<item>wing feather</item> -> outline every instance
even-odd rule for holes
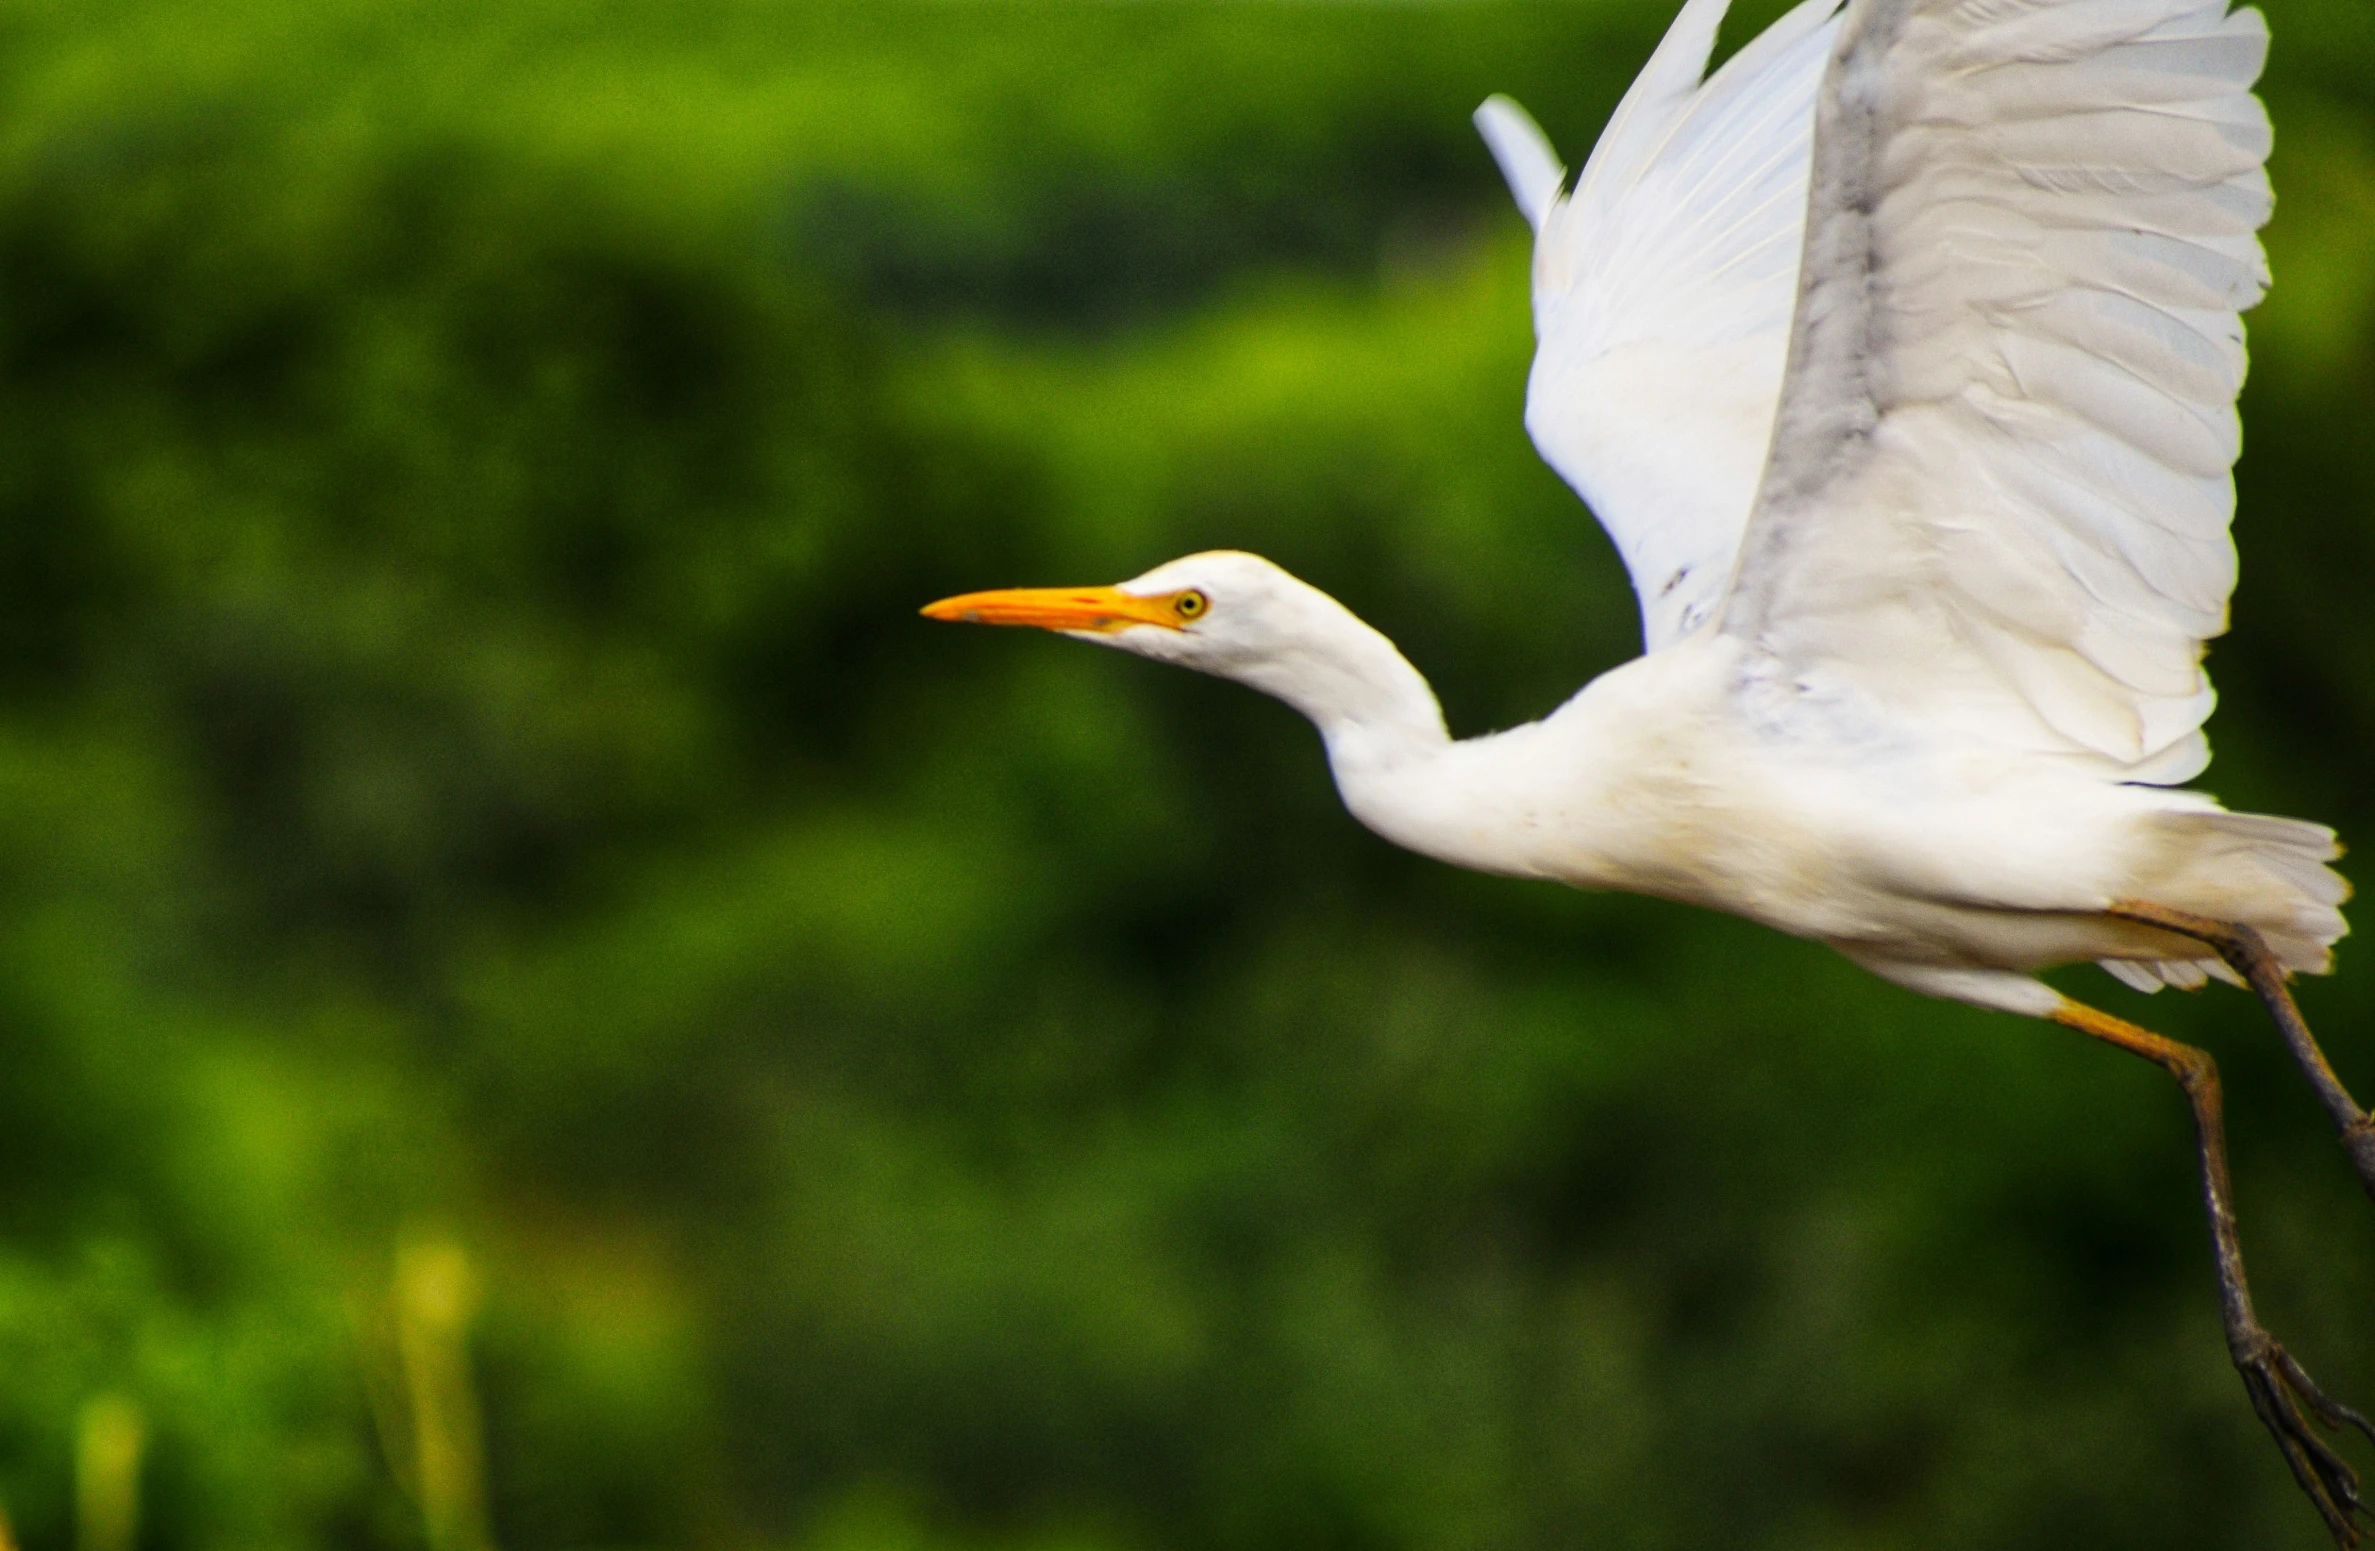
[[[1732,571],[1779,400],[1804,222],[1814,102],[1840,0],[1805,0],[1709,77],[1705,68],[1729,0],[1689,0],[1610,121],[1571,191],[1560,195],[1557,158],[1516,105],[1493,98],[1477,121],[1537,232],[1534,285],[1538,346],[1525,422],[1543,456],[1584,497],[1618,546],[1642,605],[1646,646],[1653,651],[1686,634],[1712,613]]]
[[[1498,95],[1489,98],[1475,111],[1474,120],[1529,224],[1539,230],[1559,193],[1566,173],[1546,135],[1524,110],[1512,100]]]
[[[2240,317],[2267,285],[2256,232],[2269,213],[2267,117],[2250,89],[2266,56],[2265,23],[2218,0],[1852,0],[1824,82],[1814,145],[1807,237],[1787,375],[1768,460],[1721,626],[1752,643],[1752,691],[1902,727],[1910,723],[2077,763],[2127,781],[2182,782],[2208,760],[2200,729],[2214,700],[2201,666],[2203,643],[2223,630],[2236,571],[2230,526],[2245,351]]]

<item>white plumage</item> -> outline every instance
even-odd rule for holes
[[[2267,118],[2250,90],[2267,50],[2262,19],[2216,0],[1865,6],[1842,26],[1833,0],[1808,0],[1702,84],[1722,0],[1691,0],[1611,123],[1571,196],[1546,200],[1539,167],[1551,160],[1512,105],[1489,103],[1479,119],[1537,230],[1537,351],[1527,422],[1544,454],[1594,507],[1628,563],[1653,654],[1707,622],[1745,645],[1739,701],[1778,729],[1796,723],[1836,749],[1964,746],[2118,783],[2182,783],[2207,764],[2202,642],[2223,630],[2236,567],[2230,535],[2243,351],[2240,316],[2267,284],[2256,232],[2269,212]],[[2321,969],[2341,928],[2331,835],[2317,826],[2233,819],[2190,799],[2125,824],[2192,856],[2188,909],[2253,920],[2299,969]],[[1878,969],[1924,987],[2033,1012],[2045,999],[1998,977],[1923,973],[1935,951],[1832,939]],[[2198,984],[2228,967],[2206,955],[2104,961],[2131,985]],[[1832,53],[1819,163],[1811,158],[1817,91]]]
[[[2092,957],[2139,986],[2229,974],[2212,948],[2104,914],[2115,900],[2142,899],[2259,930],[2292,970],[2322,971],[2343,926],[2330,830],[2241,814],[2179,789],[2207,760],[2201,643],[2225,626],[2243,336],[2238,313],[2262,292],[2268,124],[2250,89],[2265,52],[2265,27],[2219,0],[1868,0],[1808,0],[1702,80],[1725,0],[1689,0],[1569,192],[1540,130],[1506,99],[1487,102],[1478,121],[1538,234],[1529,429],[1614,536],[1640,598],[1648,654],[1598,680],[1541,723],[1455,745],[1417,671],[1333,601],[1252,556],[1190,556],[1122,586],[1131,597],[1202,593],[1209,612],[1084,631],[1103,643],[1243,679],[1300,707],[1320,726],[1347,806],[1387,838],[1462,866],[1687,899],[1826,942],[1888,978],[1934,993],[2041,1016],[2061,1005],[2033,970]],[[936,608],[990,618],[975,596]]]
[[[931,606],[934,617],[1041,626],[1239,680],[1288,702],[1315,722],[1350,812],[1389,840],[1460,866],[1699,902],[1828,944],[1882,976],[1931,994],[2070,1023],[2176,1071],[2195,1103],[2233,1356],[2299,1477],[2345,1545],[2355,1538],[2356,1480],[2298,1415],[2345,1420],[2255,1323],[2242,1282],[2209,1059],[2061,997],[2035,971],[2091,958],[2139,988],[2248,975],[2294,1046],[2375,1193],[2375,1127],[2335,1081],[2282,988],[2287,972],[2324,972],[2344,927],[2332,831],[2291,819],[2232,813],[2181,784],[2207,764],[2204,642],[2226,628],[2245,310],[2268,284],[2256,232],[2270,213],[2268,121],[2251,90],[2267,48],[2259,14],[2196,0],[1809,0],[1703,80],[1725,0],[1689,0],[1569,191],[1557,155],[1516,105],[1493,98],[1477,121],[1537,235],[1528,430],[1613,536],[1640,599],[1646,654],[1594,681],[1542,722],[1455,743],[1426,682],[1385,639],[1324,594],[1251,554],[1190,555],[1116,587],[974,593]]]
[[[2183,782],[2208,763],[2200,728],[2212,704],[2200,644],[2223,630],[2236,567],[2229,532],[2245,350],[2238,312],[2260,298],[2267,276],[2255,233],[2270,211],[2267,120],[2249,89],[2266,50],[2258,13],[2225,14],[2224,0],[2108,5],[1874,6],[1855,15],[1822,114],[1798,325],[1772,449],[1726,621],[1794,679],[1868,695],[1891,716],[1921,716],[2012,750],[2079,763],[2120,781]]]
[[[1807,0],[1701,83],[1727,0],[1690,0],[1611,120],[1570,195],[1556,196],[1557,158],[1519,107],[1497,97],[1478,110],[1478,122],[1538,235],[1534,280],[1538,352],[1529,387],[1526,424],[1540,451],[1591,505],[1620,550],[1641,602],[1646,647],[1653,652],[1687,635],[1721,603],[1760,474],[1780,394],[1804,230],[1814,101],[1836,25],[1836,0]]]

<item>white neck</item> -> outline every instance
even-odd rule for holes
[[[1322,733],[1332,760],[1392,765],[1422,758],[1449,745],[1450,740],[1438,702],[1426,680],[1381,634],[1347,615],[1361,635],[1333,640],[1322,647],[1248,673],[1243,681],[1272,694],[1303,713]]]
[[[1391,764],[1424,757],[1450,743],[1437,699],[1424,678],[1384,636],[1331,597],[1296,581],[1292,592],[1267,600],[1274,630],[1264,649],[1237,659],[1198,664],[1276,697],[1304,714],[1320,730],[1334,763]]]
[[[1336,785],[1349,811],[1366,826],[1394,843],[1457,865],[1494,872],[1527,873],[1536,870],[1522,846],[1528,828],[1506,821],[1513,806],[1524,805],[1526,760],[1512,760],[1541,724],[1456,743],[1450,738],[1436,697],[1425,679],[1382,634],[1328,598],[1325,611],[1307,616],[1292,648],[1234,668],[1230,675],[1285,702],[1305,714],[1321,732]]]
[[[1454,744],[1429,684],[1388,639],[1334,599],[1257,556],[1210,551],[1159,568],[1125,585],[1141,595],[1159,595],[1183,588],[1210,588],[1213,614],[1209,624],[1192,630],[1147,629],[1087,637],[1247,684],[1293,706],[1315,724],[1324,741],[1337,787],[1351,813],[1366,826],[1399,845],[1463,866],[1504,873],[1543,874],[1543,826],[1536,821],[1549,803],[1565,800],[1572,757],[1544,758],[1537,741],[1552,731],[1549,721]]]

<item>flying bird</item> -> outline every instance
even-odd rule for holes
[[[1386,638],[1327,595],[1251,553],[1192,554],[1115,586],[975,592],[929,605],[933,619],[1039,627],[1250,684],[1314,722],[1347,809],[1385,839],[1457,866],[1693,902],[1820,942],[1905,988],[2067,1025],[2169,1070],[2192,1105],[2229,1351],[2258,1414],[2339,1544],[2357,1544],[2364,1505],[2351,1466],[2313,1426],[2375,1428],[2324,1393],[2255,1317],[2239,1251],[2212,1058],[2060,994],[2035,972],[2090,959],[2140,989],[2227,979],[2257,992],[2332,1115],[2362,1182],[2375,1194],[2375,1127],[2335,1077],[2289,996],[2289,975],[2325,972],[2345,926],[2333,831],[2308,821],[2234,812],[2184,785],[2207,765],[2204,643],[2227,627],[2245,311],[2264,294],[2270,126],[2253,90],[2268,44],[2259,12],[2192,0],[1806,0],[1712,74],[1706,69],[1728,0],[1688,0],[1573,182],[1538,127],[1507,99],[1488,100],[1476,119],[1535,234],[1528,432],[1616,542],[1640,602],[1645,650],[1533,724],[1455,742],[1426,681]]]

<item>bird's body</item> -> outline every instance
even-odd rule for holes
[[[2322,972],[2344,928],[2332,833],[2313,824],[2228,814],[2180,785],[2208,763],[2203,643],[2225,627],[2242,343],[2240,315],[2264,290],[2267,120],[2249,89],[2266,49],[2259,16],[2215,0],[1806,0],[1709,77],[1704,70],[1727,0],[1690,0],[1571,186],[1532,121],[1498,98],[1478,118],[1537,234],[1528,430],[1614,537],[1635,583],[1647,649],[1536,725],[1453,744],[1422,678],[1377,634],[1319,592],[1252,556],[1193,555],[1121,586],[1136,597],[1202,589],[1211,612],[1084,632],[1105,644],[1240,679],[1299,707],[1321,728],[1348,808],[1386,838],[1457,865],[1688,900],[1821,941],[1913,988],[2037,1016],[2061,1005],[2030,973],[2086,958],[2145,988],[2229,974],[2215,950],[2104,913],[2134,898],[2254,927],[2289,971]]]
[[[1425,678],[1383,637],[1324,594],[1255,556],[1215,552],[1171,563],[1125,586],[1153,598],[1196,587],[1251,630],[1295,641],[1295,650],[1253,652],[1234,675],[1278,695],[1314,721],[1348,811],[1387,840],[1444,862],[1480,871],[1650,895],[1734,913],[1834,947],[1872,970],[1919,990],[2031,1015],[2048,1014],[2059,1001],[2031,972],[2083,959],[2160,966],[2185,983],[2201,945],[2104,914],[2116,900],[2149,898],[2192,913],[2253,924],[2295,967],[2318,968],[2339,929],[2340,880],[2322,866],[2333,840],[2322,826],[2227,812],[2197,792],[2101,780],[2082,765],[2035,760],[1842,702],[1816,703],[1771,683],[1741,638],[1712,629],[1605,673],[1543,720],[1482,737],[1453,741]]]
[[[2292,972],[2324,973],[2344,926],[2333,832],[2305,821],[2234,813],[2184,786],[2208,764],[2205,643],[2227,627],[2244,312],[2263,293],[2269,123],[2252,91],[2268,42],[2259,13],[2199,0],[1806,0],[1709,77],[1705,69],[1727,0],[1689,0],[1573,183],[1523,111],[1493,98],[1477,119],[1536,235],[1528,432],[1609,529],[1639,597],[1646,650],[1534,724],[1454,742],[1427,682],[1386,639],[1322,592],[1247,553],[1193,554],[1114,587],[971,593],[930,606],[934,617],[1039,626],[1248,683],[1313,720],[1350,813],[1394,843],[1462,867],[1701,904],[1819,942],[1914,990],[2061,1022],[2164,1065],[2194,1104],[2231,1353],[2261,1416],[2340,1543],[2356,1544],[2357,1479],[2301,1418],[2375,1428],[2326,1399],[2256,1321],[2242,1276],[2210,1059],[2061,996],[2034,972],[2092,959],[2139,988],[2244,981],[2268,1004],[2375,1194],[2375,1125],[2335,1080],[2283,987]]]

